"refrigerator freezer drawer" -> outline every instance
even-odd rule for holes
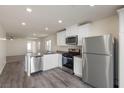
[[[83,81],[95,87],[104,88],[109,88],[113,87],[113,65],[112,56],[101,55],[85,54],[83,55],[84,57],[85,63],[83,69]]]

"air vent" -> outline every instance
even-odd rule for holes
[[[66,28],[62,29],[56,32],[61,32],[67,30],[65,29]]]
[[[8,40],[12,40],[15,39],[15,35],[11,33],[6,33],[6,37]]]
[[[90,21],[86,21],[88,22],[83,22],[78,24],[78,26],[84,25],[90,23]]]

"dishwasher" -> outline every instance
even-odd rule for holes
[[[40,56],[34,56],[36,57],[31,57],[30,63],[31,61],[30,66],[30,73],[34,73],[42,70],[42,57]]]

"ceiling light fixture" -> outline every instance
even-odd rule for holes
[[[48,28],[48,27],[46,27],[45,29],[47,32]]]
[[[32,12],[32,9],[30,8],[26,8],[26,11],[30,13]]]
[[[12,38],[9,40],[14,40]]]
[[[24,26],[27,24],[24,22],[20,23]]]
[[[62,20],[58,20],[58,23],[62,23]]]
[[[35,32],[33,35],[34,36],[36,36]]]
[[[96,6],[94,5],[89,5],[92,6]]]

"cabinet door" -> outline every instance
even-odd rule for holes
[[[79,26],[78,29],[78,46],[82,46],[82,39],[83,37],[87,37],[88,35],[89,30],[90,32],[90,24],[86,24],[86,25]]]
[[[78,30],[78,25],[77,24],[66,28],[66,37],[74,36],[77,35],[78,31],[77,28]]]
[[[70,27],[67,27],[66,30],[66,37],[72,36],[73,32],[72,34],[72,31]]]
[[[43,70],[47,70],[52,69],[58,67],[58,54],[47,54],[49,55],[44,55],[43,58]]]
[[[82,58],[76,57],[74,57],[74,74],[80,77],[82,77],[82,71],[83,63],[82,65],[83,61],[82,63]]]
[[[62,68],[62,54],[58,54],[58,67]]]
[[[57,35],[57,45],[60,46],[65,46],[67,44],[65,43],[66,37],[66,32],[64,31],[60,32],[58,32]]]

